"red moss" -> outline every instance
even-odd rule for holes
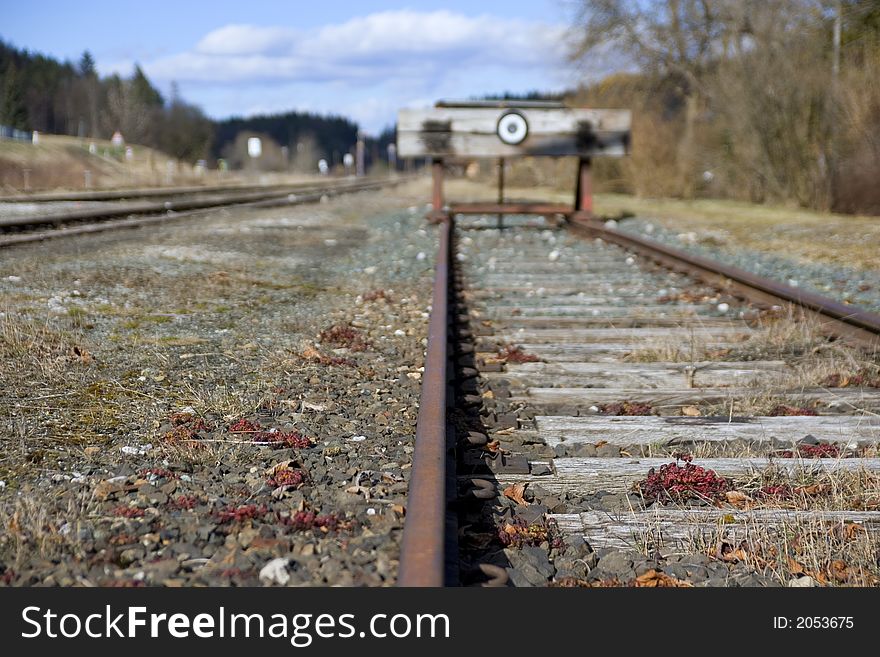
[[[364,338],[360,332],[350,326],[341,324],[332,326],[322,331],[319,336],[320,342],[331,346],[348,348],[352,351],[365,351],[371,346],[370,342]]]
[[[305,474],[302,470],[284,467],[276,470],[267,480],[267,484],[273,488],[281,486],[298,486],[302,484],[306,478]]]
[[[116,516],[130,518],[138,518],[143,517],[145,513],[143,509],[124,506],[117,506],[110,512]]]
[[[513,345],[508,345],[499,351],[498,352],[498,358],[510,363],[518,363],[539,362],[540,358],[536,355],[525,352],[520,347]]]
[[[258,519],[263,517],[269,512],[268,508],[264,505],[259,506],[251,504],[249,505],[243,505],[236,507],[227,507],[218,511],[217,515],[219,523],[236,522]]]
[[[197,418],[193,413],[185,412],[176,412],[169,417],[169,421],[173,427],[188,427],[192,432],[209,431],[213,429],[201,418]]]
[[[838,444],[828,443],[830,444],[806,445],[801,445],[797,446],[796,450],[786,450],[775,454],[781,458],[793,458],[797,457],[806,458],[838,458],[841,454]]]
[[[767,415],[772,416],[818,416],[818,414],[815,410],[804,407],[797,407],[785,405],[778,405]]]
[[[793,491],[792,487],[787,484],[777,484],[773,485],[767,485],[762,487],[758,492],[761,497],[771,497],[781,499],[788,499],[792,497]]]
[[[139,471],[140,476],[144,477],[151,476],[167,479],[177,479],[179,478],[177,474],[164,468],[150,468],[148,469],[143,469]]]
[[[338,515],[334,513],[322,515],[318,515],[313,511],[304,511],[297,511],[294,515],[282,519],[282,523],[289,526],[298,531],[319,531],[323,533],[333,532],[345,528],[346,524]]]
[[[848,374],[838,373],[834,373],[826,377],[820,384],[824,387],[867,387],[880,388],[880,375],[870,372],[865,367],[853,373]]]
[[[192,413],[186,412],[177,412],[172,414],[169,418],[170,423],[175,427],[187,425],[195,419],[195,417]]]
[[[246,419],[239,419],[239,420],[228,426],[228,431],[234,433],[254,433],[261,430],[261,426],[259,422],[252,422]]]
[[[321,354],[316,355],[309,356],[309,361],[313,363],[325,366],[342,366],[353,367],[357,364],[352,360],[347,358],[336,356],[329,356]]]
[[[650,404],[636,402],[624,401],[606,404],[602,404],[598,406],[600,413],[605,415],[618,416],[649,416],[654,414],[654,410]]]
[[[260,431],[254,435],[253,440],[255,443],[268,444],[278,448],[288,448],[305,449],[313,446],[313,441],[308,437],[301,435],[298,431],[284,432]]]
[[[182,510],[190,510],[199,504],[199,500],[196,496],[188,495],[181,495],[169,501],[169,506]]]
[[[676,462],[663,465],[657,470],[651,467],[646,478],[635,484],[635,489],[643,495],[647,500],[656,501],[683,501],[689,499],[715,499],[719,497],[730,489],[730,482],[726,478],[718,476],[713,470],[703,468],[687,461],[682,467]]]
[[[163,441],[172,444],[190,441],[197,438],[197,434],[191,429],[185,426],[177,426],[164,434]]]
[[[252,434],[251,439],[256,443],[272,445],[277,448],[292,448],[303,449],[314,446],[314,442],[311,438],[304,436],[297,431],[285,432],[264,430],[259,422],[254,422],[244,419],[240,419],[228,427],[229,433],[247,433]]]

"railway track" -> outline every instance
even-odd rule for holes
[[[39,203],[62,202],[106,201],[131,199],[175,197],[196,194],[205,194],[235,192],[281,190],[290,190],[299,187],[314,186],[314,183],[299,183],[295,184],[274,184],[270,185],[248,184],[209,185],[197,185],[166,187],[140,187],[136,188],[39,192],[4,195],[0,196],[0,203]]]
[[[242,191],[189,198],[184,197],[171,201],[142,201],[134,203],[115,204],[111,207],[94,208],[0,219],[0,248],[24,243],[122,228],[134,228],[175,219],[190,217],[202,212],[222,207],[247,207],[262,208],[316,202],[323,198],[340,194],[372,190],[403,182],[405,177],[384,180],[348,181],[319,184],[290,186],[283,189],[271,188],[258,191]]]
[[[457,229],[451,222],[441,224],[430,333],[399,577],[399,585],[761,586],[877,585],[880,514],[880,379],[877,357],[880,316],[609,229],[599,223],[571,224],[558,231],[526,224],[499,232],[489,220]]]

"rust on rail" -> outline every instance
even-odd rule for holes
[[[439,587],[445,584],[445,560],[447,449],[446,411],[448,374],[447,369],[448,311],[452,220],[448,218],[439,223],[439,244],[435,269],[433,296],[415,442],[399,568],[398,586],[411,587]]]

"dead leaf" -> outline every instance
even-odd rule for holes
[[[829,571],[832,578],[839,582],[846,582],[849,578],[849,574],[846,562],[839,560],[835,560],[830,563]]]
[[[594,445],[597,449],[609,443],[607,442],[609,441],[602,440],[600,440]]]
[[[501,451],[501,444],[499,440],[494,440],[484,445],[483,449],[491,453],[496,453]]]
[[[683,416],[693,417],[697,417],[701,416],[701,412],[697,407],[692,405],[682,407],[681,412]]]
[[[802,493],[808,496],[815,496],[823,494],[828,492],[829,488],[828,484],[813,484],[813,485],[801,487],[796,489],[797,491]]]
[[[481,395],[485,399],[493,399],[495,398],[494,393],[492,390],[488,390]]]
[[[794,575],[799,575],[805,572],[803,565],[802,565],[794,559],[788,555],[787,559],[789,571]]]
[[[73,346],[71,350],[72,355],[80,360],[81,363],[86,364],[90,363],[93,359],[90,353],[85,349],[78,346]]]
[[[107,500],[110,496],[123,490],[125,487],[119,484],[110,483],[109,481],[103,480],[94,487],[93,492],[94,497],[101,501]]]
[[[745,506],[752,499],[743,492],[734,490],[735,491],[729,491],[725,494],[727,502],[736,506]]]
[[[858,535],[862,533],[867,532],[867,530],[862,524],[856,523],[846,523],[843,528],[844,532],[845,538],[849,540],[854,539]]]
[[[273,476],[279,471],[290,469],[294,469],[296,466],[296,462],[293,460],[286,460],[277,463],[273,465],[266,469],[264,474],[269,477]]]
[[[506,488],[502,491],[503,495],[521,505],[528,505],[529,503],[524,499],[523,494],[525,491],[527,484],[525,483],[516,483]]]
[[[650,588],[663,587],[692,587],[691,583],[673,577],[655,569],[651,569],[636,578],[632,585],[636,587],[646,587]]]

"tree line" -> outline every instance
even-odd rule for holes
[[[576,44],[571,53],[572,61],[587,62],[598,53],[617,53],[628,60],[635,72],[615,75],[572,94],[574,102],[600,107],[631,107],[634,116],[632,157],[619,161],[597,161],[598,172],[611,188],[657,196],[720,196],[755,201],[793,202],[805,207],[853,212],[880,213],[880,38],[880,2],[874,0],[654,0],[646,2],[619,0],[581,0],[574,26]]]
[[[206,116],[200,108],[182,99],[175,84],[168,99],[152,83],[137,64],[129,78],[116,75],[99,77],[93,56],[86,50],[76,64],[16,48],[0,39],[0,124],[16,129],[92,138],[109,139],[118,129],[126,141],[156,148],[176,158],[190,162],[226,158],[231,166],[244,166],[247,159],[245,141],[250,135],[263,138],[265,156],[260,163],[261,168],[315,170],[318,158],[326,158],[330,164],[340,163],[344,154],[352,150],[359,134],[357,124],[343,117],[292,112],[216,121]],[[381,160],[384,154],[382,150],[394,137],[386,133],[377,139],[367,139],[367,161]]]

